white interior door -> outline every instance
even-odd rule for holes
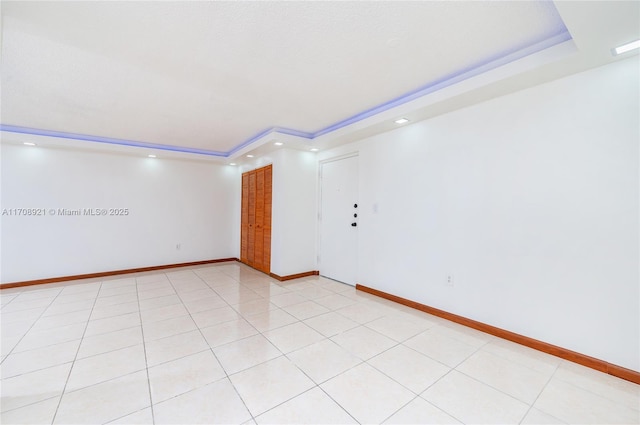
[[[322,276],[355,286],[357,277],[357,250],[358,220],[357,216],[359,212],[358,199],[358,155],[345,158],[321,163],[321,199],[320,222],[320,246],[319,269]]]

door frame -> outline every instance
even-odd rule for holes
[[[317,234],[317,264],[320,275],[322,275],[321,259],[322,247],[322,212],[323,176],[323,167],[325,164],[334,162],[353,157],[359,157],[359,151],[353,151],[348,153],[328,158],[318,161],[318,201]],[[356,238],[356,259],[358,258],[359,244],[359,238]],[[358,276],[359,264],[356,260],[355,268],[356,276]],[[358,178],[358,199],[360,195],[360,183]]]

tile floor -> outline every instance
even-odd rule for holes
[[[354,290],[349,286],[318,277],[278,282],[236,262],[215,265],[14,289],[1,291],[1,423],[164,424],[222,423],[524,423],[638,423],[640,419],[640,386],[633,384]]]

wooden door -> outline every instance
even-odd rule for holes
[[[259,270],[263,270],[264,246],[264,226],[263,228],[264,218],[264,169],[258,169],[256,172],[256,185],[255,208],[255,235],[254,246],[253,267]]]
[[[242,176],[242,189],[241,212],[241,249],[240,258],[243,263],[248,263],[248,244],[249,222],[249,174],[245,172]]]
[[[271,229],[272,207],[272,167],[271,165],[264,168],[264,201],[265,199],[264,207],[263,226],[264,230],[263,235],[263,254],[262,263],[266,273],[270,273],[271,245]]]
[[[248,177],[249,181],[248,210],[248,225],[249,229],[248,233],[247,250],[247,254],[248,264],[253,267],[254,266],[255,250],[255,234],[256,216],[255,212],[256,206],[256,176],[255,172],[250,172]]]
[[[248,265],[266,273],[270,272],[271,225],[272,197],[272,165],[242,174],[241,234],[241,261]]]

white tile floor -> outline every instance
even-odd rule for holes
[[[640,387],[633,384],[366,294],[347,286],[319,277],[278,282],[235,262],[215,265],[5,290],[1,291],[1,423],[149,424],[238,423],[640,423]]]

